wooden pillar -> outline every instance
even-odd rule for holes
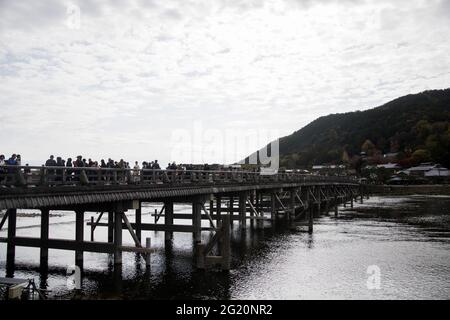
[[[221,197],[222,196],[218,195],[216,197],[216,220],[217,222],[221,221]]]
[[[193,201],[192,206],[192,218],[194,231],[193,232],[193,236],[195,243],[200,243],[201,241],[201,205],[200,200],[197,199]]]
[[[338,199],[336,195],[335,194],[334,203],[334,212],[336,218],[338,215]]]
[[[111,243],[114,241],[114,212],[108,212],[108,242]]]
[[[307,194],[307,200],[309,208],[308,211],[308,232],[311,233],[313,232],[313,219],[314,205],[311,205],[310,202],[310,196],[309,192],[310,192],[308,189]]]
[[[235,197],[231,196],[229,198],[229,208],[230,220],[230,224],[233,228],[233,224],[234,220],[233,218],[234,212],[234,198]]]
[[[9,277],[13,277],[14,272],[15,258],[15,243],[16,229],[17,209],[10,209],[7,211],[8,217],[8,231],[7,254],[7,269],[6,276]]]
[[[295,199],[296,195],[296,189],[292,189],[290,192],[290,207],[289,217],[288,215],[289,220],[291,220],[295,217],[296,203]]]
[[[364,196],[363,192],[363,188],[361,185],[359,189],[360,193],[360,203],[363,204],[363,200]]]
[[[253,207],[254,209],[255,207],[255,190],[251,190],[249,194],[249,201]],[[253,219],[250,220],[251,227],[253,227],[255,220]],[[253,210],[250,210],[250,216],[253,217],[255,215]]]
[[[260,207],[260,193],[257,191],[255,191],[255,207],[258,212],[261,212]]]
[[[41,240],[40,255],[40,268],[45,270],[48,266],[48,250],[49,228],[49,209],[41,209],[41,225],[40,236]]]
[[[174,205],[173,201],[168,201],[164,203],[165,207],[165,225],[168,226],[172,226],[174,218],[173,219],[174,209]],[[169,241],[173,239],[173,232],[169,231],[165,231],[165,241]]]
[[[139,201],[139,207],[140,208],[136,209],[135,216],[135,234],[141,244],[142,242],[142,210],[141,201]]]
[[[321,186],[317,187],[316,198],[317,196],[317,212],[319,216],[321,213],[321,187],[319,187]]]
[[[83,241],[84,241],[84,211],[82,210],[77,210],[76,213],[75,241],[76,241],[78,247],[75,252],[75,264],[81,269],[83,269],[83,252],[79,246],[81,246]]]
[[[222,269],[224,270],[228,270],[230,269],[231,261],[231,239],[230,224],[228,220],[230,219],[230,215],[224,215],[223,218],[222,228],[223,234],[222,240],[220,244],[220,249],[221,247],[220,253],[222,257]]]
[[[117,209],[114,213],[114,249],[115,247],[114,254],[114,263],[115,265],[120,264],[122,264],[122,249],[121,251],[122,243],[122,219],[123,211]]]
[[[240,192],[239,195],[239,218],[240,226],[243,228],[247,227],[246,226],[246,211],[247,193],[245,192]]]
[[[145,257],[146,263],[146,267],[149,268],[150,268],[151,262],[151,255],[150,253],[146,253]],[[151,248],[151,239],[152,238],[148,237],[146,239],[146,248],[149,249]]]
[[[351,195],[351,198],[350,202],[351,208],[353,208],[353,204],[354,206],[353,201],[353,195]]]
[[[326,198],[324,202],[325,202],[325,211],[327,215],[329,215],[330,207],[329,209],[330,205],[329,207],[330,201],[330,197],[329,188],[327,187],[325,187],[325,194]]]
[[[209,202],[209,212],[212,217],[214,210],[214,201],[212,198]]]
[[[270,197],[271,199],[271,220],[274,221],[275,221],[276,217],[276,193],[274,192],[272,192]]]

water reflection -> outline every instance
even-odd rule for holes
[[[192,236],[188,234],[175,234],[174,240],[165,242],[164,233],[148,232],[157,251],[152,255],[150,268],[146,267],[145,260],[141,255],[133,253],[123,253],[124,266],[114,266],[111,255],[86,253],[81,293],[67,289],[64,262],[71,263],[74,253],[66,254],[58,250],[50,250],[50,266],[37,267],[33,264],[34,258],[27,249],[17,253],[15,266],[4,266],[5,258],[1,256],[0,272],[10,274],[15,267],[15,277],[39,278],[39,288],[52,290],[48,296],[57,299],[221,299],[308,299],[312,298],[327,299],[343,298],[348,299],[400,299],[429,298],[448,299],[450,295],[450,198],[414,197],[374,197],[362,204],[356,203],[353,209],[348,206],[341,209],[337,218],[333,215],[324,215],[316,219],[313,235],[306,232],[307,227],[290,225],[282,220],[273,225],[266,221],[263,228],[256,228],[256,223],[249,223],[245,230],[240,229],[236,222],[232,230],[232,270],[228,272],[214,270],[208,271],[197,270],[193,265],[192,250]],[[366,286],[366,270],[369,265],[379,265],[382,273],[382,286],[380,290],[368,290]]]

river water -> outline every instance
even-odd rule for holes
[[[94,299],[248,299],[450,299],[450,196],[416,196],[392,197],[372,197],[363,204],[355,204],[353,209],[340,207],[338,218],[333,215],[322,215],[314,220],[314,234],[305,233],[305,227],[286,226],[282,222],[273,227],[269,221],[261,229],[251,228],[249,224],[245,231],[240,230],[237,223],[233,226],[232,255],[232,270],[228,272],[216,271],[198,271],[193,267],[192,252],[192,235],[176,233],[172,245],[165,246],[163,232],[143,232],[143,238],[152,237],[152,246],[158,250],[151,258],[151,269],[146,269],[144,259],[133,253],[124,253],[122,270],[113,269],[111,255],[95,253],[84,253],[84,271],[81,293],[75,292],[67,281],[66,268],[74,262],[74,252],[49,249],[49,271],[44,273],[39,272],[39,249],[16,247],[15,278],[34,278],[38,286],[51,290],[48,294],[51,299],[69,299],[73,298]],[[74,239],[74,214],[70,212],[52,212],[50,219],[50,237]],[[37,211],[22,210],[18,212],[18,236],[38,236],[40,217]],[[6,260],[6,243],[0,245],[0,276],[5,276]],[[153,222],[154,218],[150,215],[158,205],[143,208],[143,222]],[[97,227],[95,241],[106,241],[106,228]],[[191,209],[189,205],[177,205],[174,212],[189,213]],[[133,244],[132,239],[124,229],[124,243]],[[89,240],[89,227],[85,227],[85,239]],[[176,220],[179,225],[189,221]],[[0,235],[5,236],[5,230],[1,230]],[[86,215],[87,222],[91,215]],[[209,236],[204,232],[205,239]]]

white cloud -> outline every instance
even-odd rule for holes
[[[68,1],[2,1],[0,5],[0,125],[9,138],[0,141],[0,153],[20,152],[25,159],[44,160],[51,153],[69,157],[81,153],[93,158],[108,157],[145,160],[159,158],[164,162],[170,161],[171,150],[170,141],[173,130],[182,128],[191,133],[194,121],[201,121],[205,130],[218,130],[224,133],[230,128],[243,135],[248,130],[289,134],[318,117],[326,114],[374,107],[398,96],[430,89],[449,87],[450,80],[449,0],[413,1],[308,1],[288,0],[258,1]],[[68,28],[68,4],[80,6],[80,28]],[[204,149],[211,148],[208,139],[194,143]],[[240,160],[250,151],[232,147],[240,150],[235,159]],[[211,153],[210,162],[222,161],[212,156],[221,152]],[[217,142],[226,149],[226,142]]]

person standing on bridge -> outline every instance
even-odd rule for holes
[[[50,155],[49,159],[46,161],[45,166],[48,167],[53,167],[57,166],[57,162],[54,160],[54,156],[52,155]],[[47,169],[48,182],[50,183],[54,181],[55,179],[55,170],[53,169]]]
[[[67,169],[66,173],[67,175],[67,181],[71,181],[72,179],[73,170]],[[68,158],[65,166],[70,168],[73,167],[72,158]]]
[[[45,166],[49,167],[52,166],[56,166],[56,161],[54,160],[54,156],[52,155],[50,155],[49,159],[46,161]]]
[[[3,183],[6,178],[6,174],[5,176],[6,170],[6,169],[1,167],[6,165],[5,157],[4,155],[0,155],[0,183]]]
[[[135,183],[139,182],[140,168],[139,163],[138,165],[138,161],[135,161],[135,164],[133,168],[133,182]]]

